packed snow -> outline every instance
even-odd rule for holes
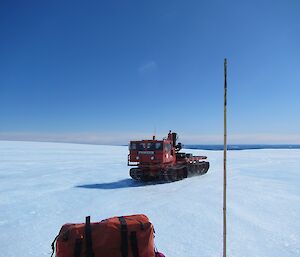
[[[143,184],[131,180],[128,175],[127,159],[128,149],[123,146],[106,146],[57,143],[19,142],[0,141],[0,257],[33,257],[50,256],[51,252],[50,244],[64,223],[72,222],[84,222],[85,216],[91,215],[93,221],[99,221],[108,217],[142,213],[146,214],[155,226],[156,234],[155,241],[158,249],[168,257],[222,257],[222,151],[186,150],[196,154],[209,156],[210,168],[206,175],[195,177],[172,183],[158,184],[151,183]],[[269,150],[228,151],[228,256],[237,257],[291,257],[300,256],[300,150]]]

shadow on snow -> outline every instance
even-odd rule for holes
[[[164,184],[169,182],[162,181],[158,181],[144,182],[136,181],[132,179],[124,179],[114,182],[103,183],[95,184],[91,184],[79,185],[75,187],[77,188],[96,189],[106,189],[104,190],[125,188],[136,187],[141,187],[159,184]]]

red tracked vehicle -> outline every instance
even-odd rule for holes
[[[129,145],[128,166],[137,166],[130,169],[130,175],[133,179],[143,181],[159,180],[168,181],[177,181],[192,175],[201,175],[206,173],[209,168],[209,162],[206,161],[207,157],[205,156],[194,156],[190,154],[179,152],[182,147],[181,143],[177,143],[177,133],[169,131],[167,138],[162,140],[156,140],[154,135],[153,140],[131,141]]]

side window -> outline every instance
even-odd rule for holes
[[[170,144],[166,144],[165,147],[166,152],[169,153],[171,149],[171,145]]]

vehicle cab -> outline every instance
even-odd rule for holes
[[[161,140],[155,140],[155,137],[153,137],[153,140],[131,141],[129,145],[128,165],[133,166],[147,164],[157,164],[168,163],[172,162],[176,160],[176,156],[174,148],[171,140],[167,139]]]

